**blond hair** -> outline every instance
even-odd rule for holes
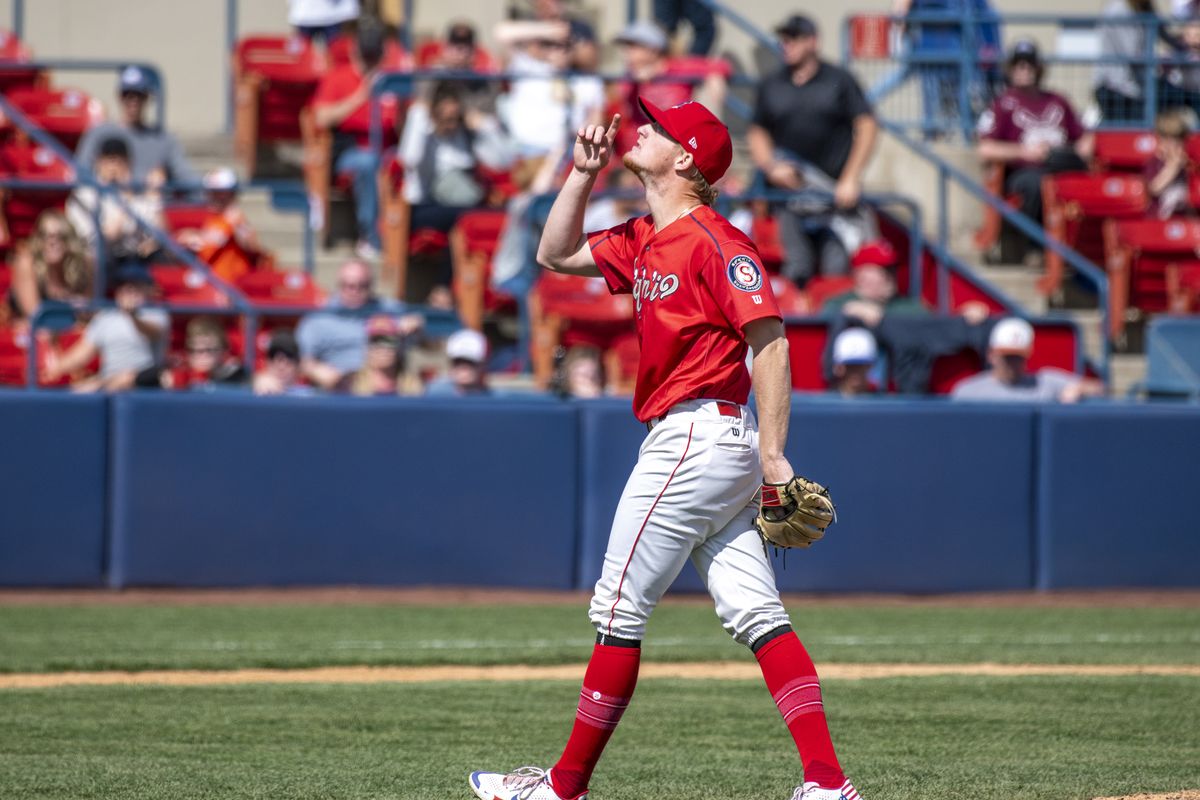
[[[703,204],[710,207],[714,205],[719,195],[719,190],[712,186],[701,173],[693,160],[693,164],[688,172],[682,175],[691,183],[691,187],[698,200]],[[687,152],[682,146],[677,143],[680,152]]]
[[[1185,139],[1191,131],[1188,121],[1183,112],[1177,109],[1169,109],[1158,114],[1155,121],[1155,131],[1158,136],[1173,139]]]
[[[63,228],[65,236],[64,243],[65,252],[62,264],[62,279],[68,290],[77,295],[90,295],[92,284],[92,268],[81,237],[77,233],[63,212],[56,209],[48,209],[40,214],[36,222],[34,231],[29,238],[29,250],[35,273],[41,283],[49,279],[49,267],[46,262],[44,253],[46,237],[43,231],[45,222],[56,222]]]

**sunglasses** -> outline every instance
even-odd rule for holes
[[[40,236],[45,239],[62,241],[66,240],[67,236],[66,231],[41,231]]]
[[[224,348],[217,346],[188,346],[187,351],[191,354],[218,354],[222,352]]]
[[[353,282],[341,281],[343,282],[339,282],[339,287],[343,289],[361,290],[365,290],[370,288],[372,284],[371,281]]]

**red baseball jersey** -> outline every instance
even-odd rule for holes
[[[641,353],[634,397],[634,415],[643,422],[658,417],[680,402],[701,398],[746,403],[752,383],[745,363],[747,348],[742,327],[756,319],[781,316],[758,254],[751,240],[710,207],[701,206],[656,233],[651,216],[633,219],[612,228],[587,235],[592,255],[611,292],[633,294]]]

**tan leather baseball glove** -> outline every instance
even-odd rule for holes
[[[760,511],[755,521],[755,525],[763,539],[773,545],[784,548],[808,548],[814,542],[822,538],[826,529],[836,518],[836,511],[827,488],[804,477],[796,476],[785,484],[763,484],[760,495]]]

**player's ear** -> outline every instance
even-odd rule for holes
[[[683,148],[679,146],[675,162],[675,168],[678,172],[686,174],[691,170],[694,165],[694,156]]]

